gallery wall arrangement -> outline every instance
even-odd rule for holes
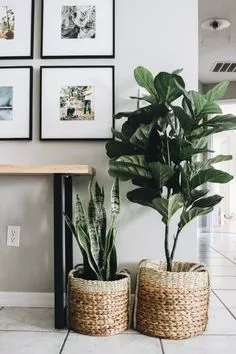
[[[78,66],[40,66],[40,124],[39,137],[40,141],[49,140],[108,140],[113,138],[112,128],[114,128],[114,66],[94,65],[80,66],[78,62]],[[10,59],[33,59],[35,6],[35,0],[25,0],[21,2],[17,0],[1,0],[0,5],[0,59],[9,59],[9,66],[0,66],[0,140],[32,140],[32,94],[33,66],[13,66]],[[115,42],[114,38],[115,26],[115,0],[84,0],[82,4],[78,1],[70,0],[42,0],[41,29],[41,58],[43,64],[43,59],[81,58],[115,58]]]

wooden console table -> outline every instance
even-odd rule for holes
[[[95,169],[86,165],[0,165],[0,175],[53,175],[53,195],[54,217],[54,283],[55,329],[61,329],[65,327],[65,307],[64,300],[65,284],[67,284],[68,274],[73,267],[73,242],[72,235],[63,218],[63,211],[70,217],[72,218],[72,197],[73,189],[72,176],[91,176],[95,174]],[[64,279],[64,259],[65,261],[65,275],[66,279]]]

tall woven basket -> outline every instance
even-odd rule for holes
[[[109,281],[92,281],[76,277],[76,271],[74,270],[69,273],[68,288],[68,326],[75,331],[82,334],[94,336],[107,336],[117,334],[123,332],[128,328],[129,324],[130,287],[130,277],[128,273],[124,272],[118,273],[119,280]]]
[[[137,281],[136,297],[134,315],[134,327],[141,333],[152,336],[169,339],[181,339],[188,338],[199,335],[205,331],[208,321],[208,310],[210,290],[209,274],[205,266],[200,264],[176,262],[173,263],[173,272],[166,272],[166,262],[142,261],[139,266]]]

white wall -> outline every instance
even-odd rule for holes
[[[133,69],[138,65],[143,65],[151,69],[155,74],[162,70],[167,70],[171,71],[177,68],[184,68],[184,75],[188,88],[197,89],[198,85],[198,8],[197,0],[147,0],[144,4],[144,0],[117,0],[116,5],[116,58],[112,60],[40,60],[40,1],[36,1],[36,28],[35,59],[31,61],[2,61],[2,65],[34,65],[34,138],[32,142],[0,142],[0,163],[86,163],[94,166],[97,170],[98,179],[107,187],[112,183],[107,174],[107,161],[103,142],[42,142],[38,141],[39,115],[39,65],[75,65],[114,64],[116,68],[116,111],[134,109],[137,104],[128,99],[129,95],[137,94],[137,88],[133,78]],[[43,177],[32,178],[0,177],[0,291],[45,292],[50,292],[53,288],[53,257],[52,182],[51,178]],[[157,213],[141,206],[133,205],[124,199],[122,214],[119,221],[119,231],[117,243],[120,262],[125,265],[131,265],[132,270],[142,258],[158,258],[163,257],[163,226]],[[196,260],[197,236],[196,223],[194,223],[184,231],[179,247],[178,256],[185,260]],[[22,231],[21,248],[6,248],[6,225],[21,225]],[[84,178],[79,181],[81,190],[85,190],[88,180]],[[128,188],[127,184],[122,184],[123,196]]]

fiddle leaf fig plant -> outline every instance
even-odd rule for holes
[[[93,178],[90,182],[88,190],[89,192],[89,199],[86,212],[81,198],[77,195],[76,204],[76,210],[74,223],[69,217],[65,215],[65,219],[67,224],[73,233],[83,256],[83,277],[88,280],[95,280],[110,281],[116,279],[117,267],[117,261],[115,241],[116,237],[116,230],[115,225],[117,217],[120,212],[120,203],[119,180],[120,179],[116,178],[111,189],[110,210],[107,212],[104,205],[105,199],[104,189],[100,187],[98,183],[93,184]]]
[[[179,236],[184,227],[196,217],[210,213],[213,209],[223,198],[218,195],[208,195],[209,191],[205,188],[207,183],[228,183],[233,179],[232,175],[215,168],[215,164],[232,159],[232,155],[220,155],[207,159],[207,153],[211,152],[208,147],[208,139],[211,135],[225,131],[236,129],[236,116],[228,114],[224,116],[220,107],[216,101],[224,97],[229,83],[225,81],[217,85],[205,95],[195,91],[186,91],[184,79],[180,76],[181,70],[177,70],[172,73],[161,72],[155,76],[146,68],[140,66],[135,69],[134,74],[137,84],[146,89],[148,96],[134,98],[145,101],[149,104],[132,112],[122,112],[115,115],[116,119],[125,119],[120,131],[113,130],[115,139],[106,144],[107,155],[109,156],[109,174],[123,181],[131,181],[135,188],[127,193],[128,199],[132,202],[153,208],[162,216],[162,221],[165,226],[165,253],[167,265],[167,271],[172,271],[172,265]],[[178,223],[173,242],[170,242],[169,228],[174,213],[178,213]]]

